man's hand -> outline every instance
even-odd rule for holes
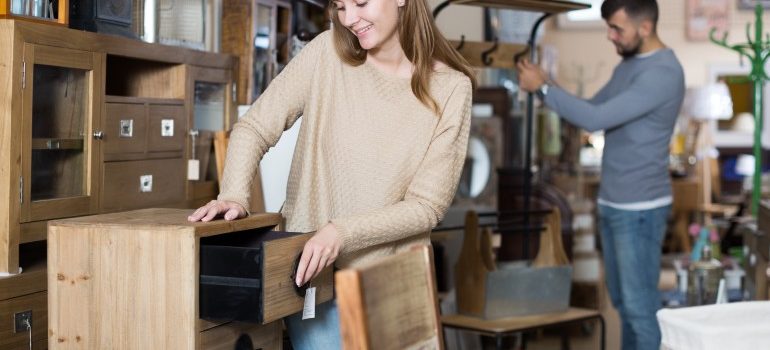
[[[212,220],[219,215],[224,215],[224,220],[233,220],[247,216],[246,210],[240,205],[234,202],[219,200],[213,200],[195,211],[188,217],[188,221],[192,222],[199,221],[207,222]]]
[[[295,283],[298,287],[303,285],[320,274],[325,267],[332,265],[338,256],[341,247],[341,243],[338,237],[338,232],[336,227],[330,223],[325,225],[319,230],[306,242],[298,265]]]
[[[527,60],[523,59],[516,64],[519,76],[519,85],[521,89],[530,92],[534,92],[542,86],[548,80],[546,75],[539,66],[531,63]]]

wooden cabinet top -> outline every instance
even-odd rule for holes
[[[138,229],[146,228],[161,229],[165,232],[174,231],[186,233],[193,232],[195,236],[202,237],[237,231],[241,231],[258,228],[271,227],[279,224],[282,218],[280,214],[272,213],[253,214],[245,218],[230,221],[219,219],[208,222],[190,222],[186,219],[193,211],[193,209],[179,209],[151,208],[124,212],[80,217],[53,221],[49,222],[49,226],[95,226],[107,228],[123,229],[127,228]]]
[[[42,45],[89,51],[102,52],[112,55],[172,63],[189,64],[206,67],[223,68],[228,68],[233,66],[235,62],[234,56],[154,43],[148,43],[138,40],[117,36],[70,29],[43,23],[9,19],[0,19],[0,36],[10,33],[20,34],[24,41]],[[4,42],[4,38],[0,38],[0,42]]]

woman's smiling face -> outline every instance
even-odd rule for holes
[[[390,44],[399,44],[398,31],[398,13],[399,7],[403,6],[402,0],[335,0],[334,3],[339,21],[344,26],[354,34],[358,39],[360,46],[365,50],[377,49]]]

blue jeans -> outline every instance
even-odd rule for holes
[[[613,305],[619,312],[622,323],[622,350],[659,350],[661,334],[655,314],[662,304],[658,288],[662,242],[666,229],[667,218],[671,210],[671,205],[648,210],[634,211],[622,210],[599,204],[599,216],[600,220],[606,283]]]
[[[302,320],[302,312],[291,315],[284,318],[291,342],[294,350],[330,350],[341,349],[340,333],[338,312],[335,299],[316,306],[315,318],[312,319]]]

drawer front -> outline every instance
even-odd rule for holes
[[[282,348],[282,321],[277,321],[263,325],[257,325],[234,322],[225,324],[205,331],[200,333],[200,350],[209,350],[256,349],[273,350]]]
[[[146,138],[147,119],[145,106],[141,104],[107,103],[106,110],[104,127],[103,150],[104,154],[119,154],[144,153],[146,148]]]
[[[200,318],[207,320],[234,320],[263,324],[279,320],[284,317],[302,311],[304,304],[304,292],[294,285],[292,276],[296,265],[296,261],[311,233],[302,234],[260,230],[239,232],[201,239],[200,257],[199,304]],[[317,305],[333,298],[332,269],[327,267],[311,284],[316,288],[316,299]]]
[[[32,311],[32,341],[34,349],[43,349],[47,348],[47,331],[48,325],[47,316],[47,292],[39,292],[19,297],[0,301],[0,349],[29,349],[29,335],[26,330],[18,333],[14,333],[14,315],[21,312]]]
[[[312,237],[312,232],[300,235],[264,242],[262,249],[263,283],[262,281],[263,322],[271,322],[303,310],[304,302],[304,296],[297,292],[291,276],[293,275],[297,259],[302,251],[306,241]],[[331,266],[323,270],[312,282],[312,286],[316,288],[316,305],[332,299],[333,295],[333,272]]]
[[[104,163],[103,169],[102,200],[101,208],[103,212],[133,209],[168,204],[178,204],[184,200],[185,172],[183,159],[159,159],[157,160],[113,162]]]
[[[186,125],[184,115],[184,107],[181,105],[149,105],[148,152],[181,151],[184,146],[186,131]]]

